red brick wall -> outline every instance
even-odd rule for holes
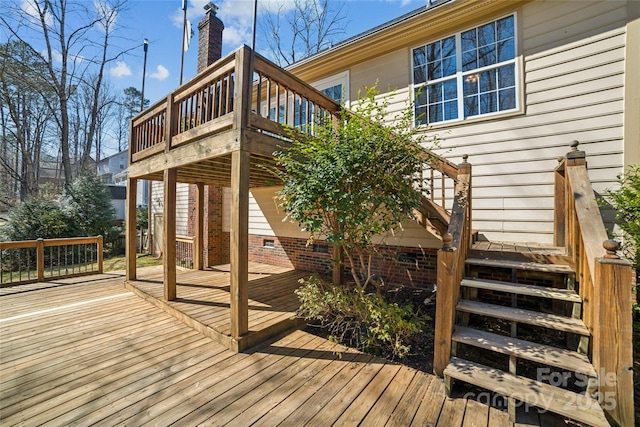
[[[256,235],[249,235],[249,261],[262,263],[318,272],[322,274],[330,274],[332,270],[333,247],[318,241],[315,252],[313,245],[307,245],[305,239]],[[437,250],[389,246],[381,246],[379,250],[381,257],[377,257],[372,270],[387,283],[402,284],[409,286],[424,288],[431,288],[436,281],[436,268]],[[328,253],[323,253],[316,251],[324,247]],[[273,247],[265,245],[265,241],[273,242]],[[349,278],[351,274],[347,272],[345,278]]]
[[[229,233],[222,232],[223,204],[223,189],[218,187],[205,186],[204,195],[204,232],[205,236],[204,243],[203,258],[205,266],[217,265],[229,263]],[[196,185],[189,185],[189,203],[188,230],[189,236],[195,236],[196,186]]]

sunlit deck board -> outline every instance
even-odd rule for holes
[[[0,297],[0,324],[3,328],[0,343],[0,425],[132,425],[177,423],[183,425],[330,425],[338,420],[353,424],[399,426],[432,424],[452,426],[513,425],[505,421],[506,413],[473,401],[443,398],[442,381],[423,372],[354,351],[300,330],[264,343],[244,353],[234,353],[124,289],[121,275],[101,280],[88,279],[85,283],[44,284],[41,289],[26,293],[19,287]],[[31,305],[20,310],[11,309],[28,293]],[[102,294],[119,295],[109,301],[94,297]]]
[[[286,268],[255,263],[251,263],[249,270],[249,334],[239,339],[232,339],[230,335],[230,324],[229,287],[230,279],[229,266],[225,265],[202,271],[192,270],[178,270],[177,300],[166,302],[163,298],[162,271],[159,267],[147,270],[138,276],[138,280],[127,283],[127,288],[217,341],[238,352],[302,323],[293,317],[299,304],[294,291],[300,286],[297,280],[311,273]]]

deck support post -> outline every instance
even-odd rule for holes
[[[457,252],[456,248],[446,247],[439,250],[437,256],[437,292],[435,336],[434,339],[434,374],[442,378],[444,375],[444,370],[449,363],[451,357],[452,343],[451,337],[453,333],[455,316],[455,308],[458,301],[459,283],[456,283],[458,275],[455,270]]]
[[[237,339],[248,332],[248,233],[250,153],[240,150],[232,152],[231,179],[231,217],[230,250],[230,266],[231,272],[230,295],[231,335]]]
[[[195,221],[195,235],[193,253],[194,270],[203,270],[203,263],[204,241],[205,240],[204,233],[204,190],[205,188],[203,183],[197,183],[196,186],[195,202],[196,200]]]
[[[164,296],[166,301],[176,300],[176,292],[176,196],[177,168],[164,169],[164,209],[163,252],[164,280]]]
[[[593,364],[598,374],[598,399],[609,416],[620,426],[634,426],[633,372],[632,327],[632,293],[630,288],[633,281],[634,270],[629,262],[618,258],[616,251],[620,248],[616,242],[609,240],[604,243],[607,253],[604,258],[596,258],[595,271],[595,298],[598,303],[594,304],[594,315],[593,342]]]
[[[127,183],[126,206],[126,227],[125,242],[126,264],[126,280],[129,281],[136,280],[137,276],[136,267],[137,227],[136,222],[137,182],[137,178],[128,178]]]

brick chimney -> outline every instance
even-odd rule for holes
[[[204,7],[206,11],[204,18],[198,24],[199,37],[198,48],[198,58],[197,71],[198,73],[217,60],[221,58],[222,50],[222,34],[224,27],[223,22],[216,16],[217,6],[212,3],[209,3]]]

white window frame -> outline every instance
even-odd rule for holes
[[[350,99],[349,74],[349,70],[342,72],[317,81],[310,84],[315,88],[320,91],[337,85],[342,84],[343,88],[343,101],[346,108],[350,108]]]
[[[454,33],[426,41],[410,48],[411,96],[415,106],[416,99],[415,90],[421,87],[426,90],[428,85],[454,79],[456,80],[458,113],[458,118],[429,123],[427,114],[426,123],[416,124],[416,108],[412,109],[414,116],[413,120],[414,126],[420,127],[456,123],[493,117],[499,115],[510,114],[520,111],[521,107],[522,80],[520,61],[520,54],[519,23],[517,12],[516,11],[463,29]],[[509,64],[514,65],[515,95],[515,108],[493,112],[464,117],[464,76],[492,69],[496,69]],[[462,48],[461,35],[465,32],[511,16],[514,18],[514,55],[512,59],[487,66],[476,68],[472,70],[462,71]],[[456,73],[452,75],[419,83],[414,83],[414,49],[424,47],[432,43],[449,38],[455,35],[456,51]]]

